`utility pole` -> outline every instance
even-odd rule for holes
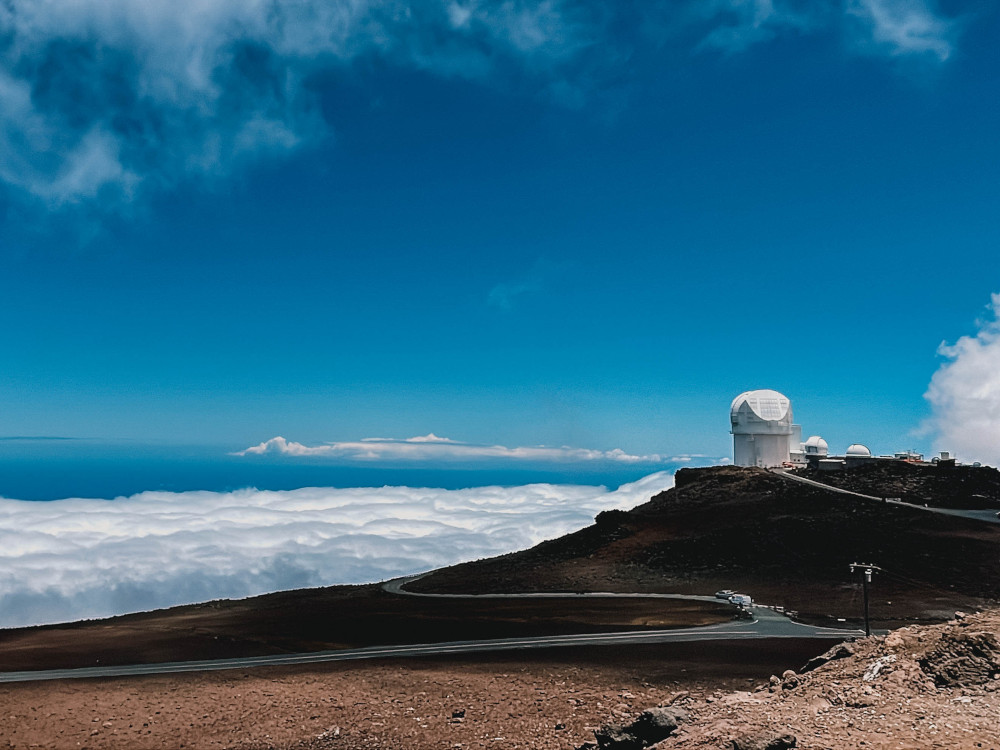
[[[877,566],[869,563],[853,563],[849,566],[852,573],[860,569],[863,573],[863,589],[864,611],[865,635],[871,636],[869,612],[869,586],[871,582],[873,571],[882,569]]]

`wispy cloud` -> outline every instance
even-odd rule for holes
[[[585,526],[602,510],[633,507],[674,483],[671,475],[660,472],[611,492],[602,487],[543,484],[451,490],[398,487],[350,489],[313,488],[279,492],[256,491],[163,493],[151,492],[113,500],[71,499],[48,502],[30,502],[0,499],[0,626],[8,627],[91,618],[221,598],[234,598],[299,587],[375,581],[524,548]]]
[[[337,458],[352,461],[372,462],[385,461],[435,461],[450,462],[491,460],[564,463],[577,462],[604,462],[630,464],[661,464],[688,460],[688,457],[670,457],[657,454],[633,455],[620,449],[600,450],[569,447],[548,447],[544,446],[512,447],[497,445],[478,445],[456,441],[431,435],[404,439],[368,438],[354,442],[334,442],[313,446],[287,440],[280,435],[236,453],[243,456],[272,454],[302,457],[308,456]]]
[[[938,351],[947,360],[933,376],[925,397],[931,405],[933,413],[927,427],[936,433],[936,444],[939,448],[953,451],[963,460],[979,460],[1000,466],[1000,294],[992,294],[988,319],[980,322],[978,332],[974,335],[961,337],[953,344],[942,343]]]
[[[851,0],[848,5],[848,13],[862,21],[868,28],[872,42],[894,55],[929,54],[943,62],[951,55],[955,24],[942,18],[925,0]]]
[[[532,277],[514,281],[497,283],[489,292],[487,300],[489,305],[504,310],[510,310],[521,297],[542,291],[542,282],[540,277]]]
[[[701,44],[702,48],[717,48],[732,53],[741,53],[751,46],[790,34],[799,35],[840,28],[850,48],[867,53],[886,53],[892,56],[915,55],[930,55],[942,62],[951,55],[956,28],[955,22],[947,19],[927,0],[846,0],[843,4],[804,0],[708,0],[690,6],[690,17],[709,24],[709,29]]]
[[[536,260],[528,271],[518,278],[498,283],[491,288],[487,297],[487,303],[491,306],[506,311],[511,310],[525,297],[541,293],[552,279],[566,270],[569,264],[553,262],[543,257]]]
[[[741,53],[752,45],[768,41],[783,33],[804,31],[823,25],[829,18],[828,10],[817,4],[786,3],[779,0],[710,0],[693,6],[696,15],[710,22],[712,27],[701,43],[701,49],[716,48],[732,53]]]
[[[190,177],[223,175],[247,158],[259,159],[286,153],[324,137],[326,129],[307,78],[316,70],[343,67],[360,56],[377,55],[393,63],[442,75],[483,78],[510,62],[533,74],[549,74],[588,43],[596,20],[581,4],[568,13],[563,2],[497,2],[437,0],[413,4],[399,0],[357,0],[348,3],[307,0],[296,2],[205,0],[177,3],[166,0],[82,0],[70,3],[20,0],[0,4],[0,148],[0,179],[57,207],[101,197],[122,199]]]

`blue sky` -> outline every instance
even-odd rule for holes
[[[91,0],[60,6],[17,0],[0,9],[0,177],[0,435],[50,435],[249,447],[279,435],[304,445],[429,435],[478,445],[565,446],[633,455],[731,455],[726,409],[739,391],[763,386],[787,393],[806,434],[821,433],[836,451],[859,439],[880,452],[904,448],[959,447],[970,460],[1000,444],[986,415],[1000,416],[1000,347],[991,295],[1000,288],[1000,118],[998,11],[991,2],[714,0],[710,2],[361,2],[357,3]]]

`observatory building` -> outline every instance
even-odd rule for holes
[[[957,463],[951,453],[946,450],[926,463],[922,454],[912,450],[901,451],[891,455],[874,456],[866,444],[852,443],[843,455],[830,455],[827,441],[815,434],[802,443],[801,426],[793,423],[793,413],[790,399],[779,392],[768,389],[744,391],[732,401],[730,412],[731,432],[734,438],[734,465],[767,468],[794,468],[807,467],[811,470],[834,471],[849,469],[880,461],[899,461],[937,467],[945,469],[954,467]]]
[[[787,463],[804,463],[803,446],[801,439],[801,426],[793,424],[791,401],[778,391],[764,389],[744,392],[735,398],[731,406],[731,430],[734,440],[734,463],[739,466],[752,466],[765,467],[780,466]]]

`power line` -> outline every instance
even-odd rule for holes
[[[852,573],[858,570],[862,571],[863,575],[862,580],[863,584],[864,606],[864,614],[865,632],[866,636],[871,636],[869,612],[869,584],[871,583],[872,573],[876,570],[881,571],[881,568],[871,563],[851,563],[849,567]]]

